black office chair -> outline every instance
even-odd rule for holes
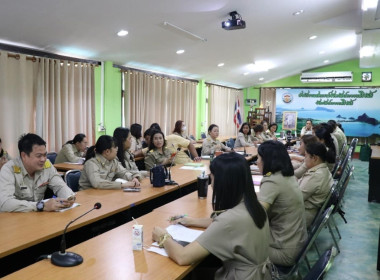
[[[79,180],[81,173],[81,171],[79,170],[70,170],[65,173],[64,179],[66,183],[74,192],[78,192],[79,190]]]
[[[235,140],[233,138],[229,138],[231,139],[227,140],[226,144],[229,148],[233,149],[235,144]]]
[[[318,280],[323,279],[324,276],[330,268],[333,262],[336,255],[337,255],[337,251],[335,247],[334,246],[330,249],[326,250],[326,251],[319,259],[314,265],[307,275],[302,279],[305,280]]]
[[[57,153],[55,152],[50,152],[48,153],[47,154],[47,159],[49,159],[49,160],[53,165],[55,162],[55,160],[57,156]]]

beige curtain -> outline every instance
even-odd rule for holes
[[[37,99],[41,101],[37,103],[36,111],[37,119],[37,133],[43,137],[47,143],[47,147],[48,151],[59,151],[64,143],[72,139],[77,133],[84,133],[87,137],[90,145],[94,143],[95,131],[94,117],[95,113],[94,108],[94,69],[90,64],[82,63],[75,63],[66,61],[62,62],[53,59],[41,58],[39,64],[37,88]]]
[[[38,58],[33,61],[27,59],[25,55],[20,54],[18,59],[8,56],[8,52],[0,52],[0,135],[5,149],[14,157],[18,155],[17,141],[21,134],[31,132],[40,135],[47,143],[47,150],[58,152],[61,148],[62,144],[71,139],[78,133],[86,133],[90,145],[94,142],[94,74],[93,67],[87,64],[63,62],[62,67],[60,61],[46,58]]]
[[[27,60],[25,55],[19,55],[19,59],[8,57],[8,52],[0,52],[0,136],[3,148],[8,151],[11,157],[15,157],[19,155],[17,144],[19,136],[26,132],[35,131],[35,107],[34,82],[36,78],[37,68],[37,64],[32,62],[31,60]]]
[[[262,104],[263,108],[268,108],[269,106],[269,112],[272,112],[272,120],[269,122],[275,122],[276,110],[276,88],[261,88],[260,91],[260,107]]]
[[[238,130],[234,122],[235,106],[236,99],[240,101],[240,112],[242,123],[247,122],[244,118],[244,96],[242,90],[233,89],[215,85],[209,85],[208,104],[209,120],[209,124],[217,124],[219,127],[219,134],[222,136],[233,136],[237,134]]]
[[[142,125],[144,130],[150,127],[151,124],[155,122],[158,123],[165,134],[172,134],[176,120],[183,120],[187,125],[189,135],[195,135],[196,131],[196,91],[197,83],[192,81],[172,79],[168,77],[164,77],[157,75],[150,74],[134,70],[129,70],[124,73],[124,87],[125,91],[124,102],[124,120],[127,127],[134,123],[138,123]]]

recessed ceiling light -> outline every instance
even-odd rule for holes
[[[325,64],[330,62],[328,61],[330,60],[324,60],[323,63],[325,63]]]
[[[245,75],[245,76],[249,74],[249,72],[246,72],[242,74]]]
[[[320,55],[325,54],[325,51],[321,50],[323,51],[319,51],[319,53]]]
[[[263,81],[265,79],[262,77],[258,79],[260,80],[258,81]]]
[[[293,16],[297,16],[303,13],[305,11],[301,9],[302,10],[297,11],[293,13]]]
[[[127,35],[128,33],[129,32],[125,30],[121,30],[116,34],[121,37],[122,37]]]
[[[224,65],[224,63],[220,63],[216,66],[221,67],[225,66]]]
[[[311,36],[310,35],[309,39],[312,40],[316,39],[318,37],[315,35]]]
[[[178,54],[182,54],[186,51],[182,49],[181,50],[177,50],[176,53]]]

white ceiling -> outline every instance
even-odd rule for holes
[[[207,82],[240,88],[264,83],[325,65],[324,61],[329,60],[327,65],[359,57],[362,28],[361,0],[187,0],[78,0],[74,1],[54,0],[0,0],[0,43],[15,44],[58,54],[94,60],[109,61],[125,66],[195,79],[202,79]],[[247,29],[228,31],[221,29],[221,21],[228,19],[230,12],[236,10],[247,23]],[[265,72],[254,72],[249,70],[248,64],[262,61],[270,62],[273,68]],[[208,40],[205,42],[164,25],[165,21]],[[119,37],[115,34],[121,29],[126,29],[130,33],[125,37]],[[291,15],[302,8],[303,12],[300,16]],[[181,55],[176,54],[177,49],[184,49],[185,53]],[[378,23],[369,25],[369,29],[378,28]],[[307,38],[312,35],[318,35],[314,41]],[[222,68],[216,66],[221,62],[225,64]]]

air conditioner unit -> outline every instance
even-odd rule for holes
[[[353,78],[353,72],[349,71],[344,71],[340,72],[316,72],[302,73],[300,77],[301,82],[306,83],[317,83],[348,82],[352,82]]]

